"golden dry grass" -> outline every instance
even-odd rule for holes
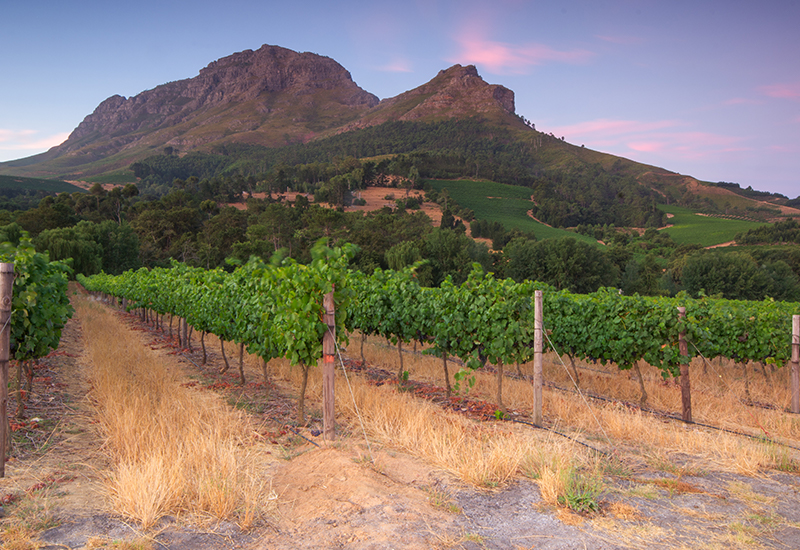
[[[544,416],[559,428],[580,436],[598,440],[598,446],[611,449],[622,443],[635,447],[646,456],[657,453],[660,463],[668,463],[673,453],[689,454],[710,467],[753,476],[762,470],[797,458],[787,450],[735,435],[668,421],[620,404],[589,401],[589,405],[577,395],[544,388]],[[696,421],[786,441],[796,446],[800,443],[800,421],[784,411],[745,406],[745,382],[742,368],[718,360],[706,365],[697,359],[691,366],[694,417]],[[639,402],[640,386],[635,371],[620,372],[614,365],[586,365],[578,362],[581,388],[600,395],[633,402]],[[767,366],[766,374],[750,365],[748,369],[747,391],[754,401],[784,406],[789,398],[786,381],[786,368],[772,374]],[[680,412],[680,390],[673,381],[665,382],[657,369],[644,364],[641,369],[650,407],[669,412]],[[442,359],[408,352],[403,363],[413,379],[443,386]],[[531,383],[524,379],[505,379],[502,398],[507,407],[530,415],[532,403]],[[369,363],[394,372],[397,364],[397,350],[381,338],[369,337],[363,353]],[[569,363],[550,352],[544,363],[544,380],[564,387],[571,386]],[[496,379],[494,373],[475,372],[476,383],[469,396],[493,402],[496,394]],[[351,337],[349,356],[360,357],[361,336]],[[518,367],[524,377],[532,375],[532,363]],[[450,377],[459,367],[452,362],[450,369]],[[506,367],[507,372],[515,372],[517,368],[512,365]]]
[[[782,411],[788,407],[791,398],[788,380],[788,369],[782,367],[773,372],[770,366],[762,369],[760,365],[751,364],[745,369],[729,360],[714,359],[709,362],[697,357],[690,366],[693,398],[693,417],[695,421],[733,429],[745,429],[756,435],[800,440],[800,420]],[[576,360],[580,374],[580,388],[608,397],[638,403],[641,395],[639,382],[635,370],[621,371],[614,365],[587,364]],[[642,365],[641,369],[648,398],[648,406],[658,410],[679,414],[681,410],[680,390],[674,379],[664,381],[659,370],[648,365]],[[443,374],[441,358],[418,354],[407,353],[404,363],[413,379],[443,385]],[[369,363],[393,371],[397,364],[397,349],[386,344],[385,338],[369,337],[363,354]],[[544,381],[574,390],[568,359],[549,352],[544,359]],[[529,406],[531,393],[526,384],[517,389],[510,380],[504,383],[504,401],[513,408],[516,401],[521,409]],[[494,374],[478,374],[479,380],[472,394],[484,399],[493,400],[495,395]],[[351,337],[350,357],[359,358],[360,336]],[[778,410],[773,410],[745,405],[747,401],[769,404]],[[532,375],[532,362],[518,367],[524,376]],[[458,366],[451,362],[449,367],[451,379]],[[518,369],[512,365],[506,365],[506,371],[513,373]]]
[[[267,449],[249,436],[254,432],[244,415],[230,409],[215,394],[182,386],[182,375],[176,363],[166,364],[146,348],[136,334],[126,330],[118,319],[105,308],[80,299],[76,305],[83,326],[87,356],[92,369],[88,374],[92,384],[91,397],[105,442],[105,448],[115,465],[106,483],[114,511],[139,521],[144,527],[152,526],[162,515],[187,513],[202,517],[235,519],[244,529],[253,524],[270,506],[273,496],[269,487]]]
[[[353,432],[359,431],[356,409],[360,412],[369,438],[382,444],[414,454],[476,486],[494,487],[521,473],[537,480],[546,503],[556,503],[565,490],[565,479],[576,470],[592,468],[584,450],[565,439],[507,425],[479,425],[422,400],[398,392],[392,387],[375,387],[351,375],[354,397],[346,393],[347,385],[340,373],[337,379],[337,408],[346,416]],[[712,469],[754,475],[785,460],[787,454],[761,442],[662,419],[615,403],[584,402],[579,396],[544,388],[544,415],[559,428],[602,448],[634,452],[659,469],[673,469],[677,475],[689,468]],[[715,425],[750,429],[757,434],[763,428],[773,436],[789,438],[797,435],[799,422],[784,413],[744,406],[740,400],[745,383],[729,370],[722,381],[718,375],[720,365],[707,366],[705,375],[701,363],[692,365],[695,418]],[[602,395],[637,402],[641,393],[635,372],[619,372],[615,366],[579,365],[581,387]],[[644,364],[642,371],[650,406],[663,410],[679,411],[680,391],[674,383],[665,383],[657,370]],[[407,346],[403,363],[413,379],[444,386],[441,358],[415,353]],[[368,337],[363,352],[369,364],[395,373],[398,363],[397,348],[378,337]],[[532,391],[529,382],[524,379],[504,381],[504,400],[508,408],[530,414]],[[786,391],[778,384],[783,372],[772,373],[767,383],[751,373],[747,387],[753,400],[786,399]],[[270,375],[299,387],[301,371],[280,358],[269,363]],[[477,383],[468,395],[493,402],[496,384],[494,373],[476,372]],[[552,352],[545,360],[545,379],[564,387],[571,383],[566,369]],[[319,369],[311,369],[306,397],[312,402],[321,400],[321,377]],[[245,370],[249,378],[261,376],[260,358],[245,356]],[[347,355],[355,360],[361,356],[361,336],[351,335]],[[532,373],[532,364],[520,365],[519,370],[525,377]],[[210,335],[206,344],[218,350],[218,341]],[[236,353],[228,353],[232,370],[237,359]],[[458,364],[450,362],[450,382]],[[683,455],[683,465],[675,464],[675,454]],[[509,365],[506,372],[516,372],[516,366]],[[695,464],[684,462],[688,454]],[[235,350],[235,346],[226,344],[226,350]]]
[[[561,468],[573,469],[589,462],[583,449],[568,440],[555,437],[548,433],[535,431],[508,424],[479,424],[457,414],[444,411],[435,404],[398,391],[391,385],[377,387],[352,374],[346,379],[340,369],[337,373],[337,415],[345,417],[353,433],[361,434],[361,421],[370,441],[417,456],[468,483],[483,488],[497,487],[520,473],[540,480],[546,470],[556,468],[562,477]],[[299,387],[301,373],[299,367],[292,367],[286,359],[275,359],[269,363],[270,375],[287,381],[295,388]],[[321,401],[321,369],[312,369],[308,379],[307,400]],[[260,370],[258,359],[251,356],[244,361],[251,376]],[[350,356],[357,356],[359,343],[352,338]],[[391,348],[390,353],[396,354],[396,348]],[[365,353],[376,351],[365,349]]]

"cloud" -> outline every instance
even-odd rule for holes
[[[759,105],[764,102],[757,100],[753,99],[743,98],[738,97],[736,98],[732,98],[725,101],[723,103],[724,106],[747,105]]]
[[[791,100],[800,101],[800,82],[796,82],[794,83],[785,83],[769,85],[759,87],[760,92],[769,97],[781,99],[789,99]]]
[[[59,133],[44,137],[36,137],[40,132],[33,130],[13,130],[0,128],[0,148],[7,151],[40,151],[49,149],[64,142],[70,136],[69,132]]]
[[[385,72],[413,72],[411,66],[411,61],[405,58],[396,58],[389,63],[378,68],[378,70]]]
[[[472,24],[462,29],[454,39],[461,49],[458,53],[448,61],[459,63],[479,65],[494,74],[525,74],[531,67],[549,63],[561,63],[576,64],[585,63],[594,56],[593,52],[584,49],[558,50],[546,45],[537,43],[513,44],[491,40],[485,37],[485,32],[478,25]]]
[[[598,119],[552,128],[552,132],[558,136],[564,136],[568,142],[575,143],[625,156],[637,153],[653,154],[672,160],[699,160],[749,150],[739,137],[690,130],[688,123],[676,120],[643,121],[608,119]]]
[[[562,135],[576,135],[588,137],[599,136],[607,138],[613,136],[617,136],[640,133],[678,126],[681,122],[669,120],[647,122],[628,120],[606,119],[598,119],[590,121],[586,121],[571,125],[560,126],[553,130],[553,132]]]
[[[797,146],[791,145],[772,145],[768,148],[771,150],[780,153],[787,153],[796,154],[800,150]]]
[[[18,131],[0,128],[0,144],[4,143],[8,141],[13,141],[21,139],[25,139],[26,137],[36,133],[35,131],[31,130],[22,130]]]

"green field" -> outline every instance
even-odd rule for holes
[[[87,177],[82,179],[88,182],[106,184],[111,184],[122,185],[130,183],[137,184],[137,179],[131,170],[126,168],[110,172],[109,172],[96,176]]]
[[[669,234],[676,243],[696,243],[706,247],[733,241],[736,234],[765,224],[760,222],[704,216],[697,214],[686,208],[675,206],[658,205],[660,209],[665,212],[674,216],[667,220],[672,227],[660,230]]]
[[[0,175],[0,189],[11,189],[40,190],[48,192],[57,193],[68,192],[66,193],[79,192],[85,192],[85,190],[66,182],[58,180],[45,179]]]
[[[508,230],[517,228],[524,232],[533,232],[539,240],[551,238],[573,237],[579,240],[596,244],[597,240],[569,231],[550,227],[533,220],[527,213],[533,206],[531,199],[531,192],[529,188],[487,181],[457,180],[427,180],[433,189],[440,191],[446,188],[449,194],[459,206],[473,210],[477,219],[500,222]]]

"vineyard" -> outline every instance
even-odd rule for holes
[[[800,310],[799,304],[771,301],[753,302],[679,296],[673,299],[622,295],[612,288],[585,295],[556,291],[540,283],[496,279],[476,265],[468,280],[458,286],[447,280],[437,288],[421,287],[416,281],[414,267],[401,272],[376,270],[371,276],[346,269],[351,248],[330,249],[321,245],[314,249],[314,261],[305,267],[290,259],[269,264],[255,259],[229,273],[219,269],[209,271],[176,263],[169,269],[140,270],[117,276],[99,275],[78,279],[89,290],[125,300],[126,308],[181,318],[198,332],[215,334],[223,341],[234,342],[265,362],[284,356],[306,373],[322,356],[322,338],[328,329],[322,317],[324,294],[335,291],[336,333],[341,339],[357,331],[363,336],[378,335],[398,346],[398,381],[404,378],[402,346],[414,343],[425,348],[424,352],[441,358],[443,385],[452,391],[448,362],[456,360],[460,368],[452,377],[457,392],[473,386],[475,370],[492,364],[498,375],[497,408],[503,414],[502,382],[504,367],[532,361],[535,344],[534,293],[543,290],[543,318],[548,348],[568,358],[573,369],[576,360],[616,365],[620,370],[639,369],[640,362],[659,368],[665,381],[679,376],[688,385],[687,365],[694,359],[728,358],[739,364],[756,363],[773,372],[792,358],[792,319]],[[644,387],[640,402],[646,403]]]
[[[564,524],[547,532],[568,538],[569,522],[592,521],[590,541],[617,541],[607,548],[642,547],[683,536],[674,525],[686,520],[698,529],[717,524],[728,502],[744,503],[731,526],[713,535],[712,548],[754,547],[755,541],[796,541],[785,533],[800,525],[784,493],[794,487],[800,425],[791,413],[788,368],[796,304],[680,298],[662,299],[625,296],[607,288],[589,295],[575,295],[536,283],[497,279],[476,269],[462,285],[446,281],[440,288],[420,288],[413,268],[399,272],[378,270],[369,276],[348,270],[350,247],[331,249],[319,245],[308,266],[278,257],[268,263],[254,260],[229,272],[184,266],[78,278],[86,290],[129,313],[81,297],[77,302],[83,328],[97,342],[90,354],[95,366],[119,366],[118,382],[105,373],[92,379],[92,400],[118,420],[100,419],[109,449],[119,446],[120,463],[109,477],[115,511],[145,527],[159,525],[160,517],[182,513],[206,514],[253,527],[270,521],[264,505],[276,506],[272,483],[281,483],[277,507],[307,516],[309,529],[319,517],[331,517],[365,540],[373,540],[385,507],[369,508],[352,479],[365,475],[394,479],[402,469],[394,452],[408,453],[468,486],[504,492],[480,497],[441,477],[423,486],[435,521],[451,530],[466,525],[454,509],[477,521],[473,507],[498,508],[492,499],[514,494],[522,513],[492,529],[476,528],[446,544],[425,531],[413,533],[419,547],[510,548],[539,512],[529,491],[517,491],[519,477],[533,479],[541,502],[558,510]],[[322,444],[319,405],[324,399],[325,335],[336,334],[337,384],[344,384],[335,401],[342,443]],[[545,345],[543,419],[532,414],[531,380],[535,381],[537,334]],[[692,370],[696,423],[681,423],[681,371]],[[318,485],[359,506],[343,514],[335,504],[323,511],[309,500]],[[269,424],[236,426],[215,393],[227,396],[228,404],[271,420]],[[263,460],[281,449],[288,471],[263,477]],[[292,539],[277,531],[260,534],[276,548],[290,547]],[[123,341],[124,325],[141,332],[149,346]],[[764,474],[771,478],[768,498],[750,490]],[[324,543],[305,533],[305,547],[340,544],[329,531]],[[158,364],[179,359],[194,373],[188,380],[175,368]],[[184,440],[178,429],[187,423],[204,433]],[[125,412],[120,405],[157,406],[157,412]],[[354,529],[362,512],[374,523],[368,531]],[[509,542],[470,545],[480,534]],[[399,516],[382,536],[391,538],[404,522]],[[699,540],[688,536],[673,548],[692,547]],[[708,507],[708,515],[683,513],[694,506]],[[155,453],[151,458],[133,459],[142,447]],[[194,457],[186,473],[178,473],[178,463]],[[646,527],[657,508],[660,527]],[[104,327],[117,342],[98,340]],[[152,350],[164,350],[160,360],[144,357]],[[184,490],[172,486],[178,478],[190,481]],[[324,300],[334,297],[335,317]],[[159,432],[175,445],[157,442]],[[336,481],[345,470],[350,481]]]
[[[22,238],[18,246],[7,243],[0,244],[0,290],[2,294],[0,306],[0,324],[2,328],[0,340],[0,442],[2,442],[3,456],[6,456],[9,422],[7,416],[9,369],[9,359],[14,359],[16,364],[16,404],[15,419],[20,420],[24,414],[25,401],[32,389],[34,374],[34,366],[38,360],[57,348],[61,337],[61,331],[73,312],[67,296],[67,275],[70,267],[61,262],[50,262],[46,254],[37,253],[28,238]],[[0,459],[0,478],[5,474],[5,461]],[[27,380],[23,389],[23,373]]]

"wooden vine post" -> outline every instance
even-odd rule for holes
[[[8,430],[7,408],[8,400],[8,366],[10,355],[10,321],[12,310],[14,267],[14,263],[0,263],[0,326],[2,330],[0,334],[0,449],[0,477],[5,477],[5,467],[7,444],[10,437]]]
[[[791,411],[794,413],[800,413],[800,315],[793,315],[792,326],[792,339],[791,362],[791,376],[792,396]]]
[[[335,396],[334,392],[335,364],[335,315],[334,292],[332,291],[324,295],[323,302],[324,313],[323,322],[328,326],[323,338],[323,419],[323,439],[331,441],[335,439]]]
[[[543,349],[543,292],[540,290],[536,290],[534,300],[534,355],[533,378],[533,422],[537,425],[541,425],[543,420],[542,409],[542,397],[543,375],[542,371]]]
[[[685,331],[681,331],[679,335],[679,352],[681,356],[680,373],[680,378],[682,405],[682,420],[688,423],[692,423],[691,396],[691,391],[688,358],[688,345],[685,338]],[[686,308],[682,306],[678,306],[678,313],[679,319],[683,320],[686,316]]]

